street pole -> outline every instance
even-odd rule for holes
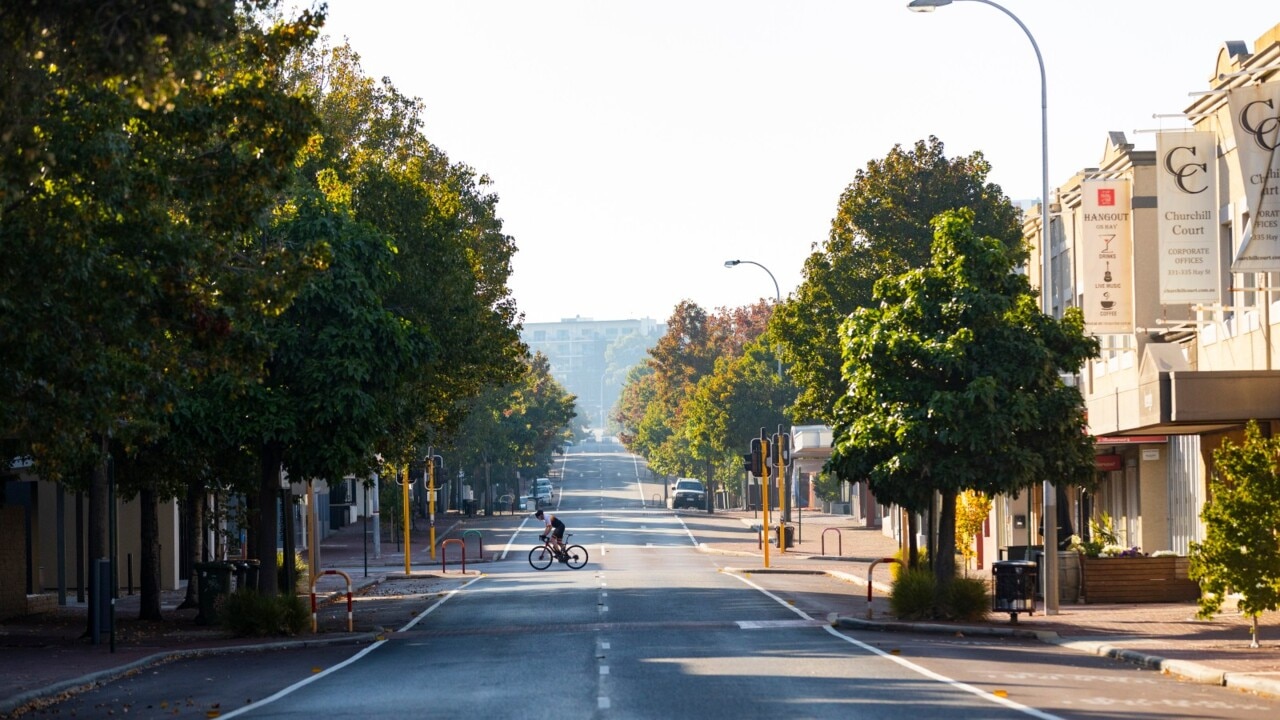
[[[427,457],[428,475],[429,532],[430,556],[433,561],[436,559],[436,533],[435,526],[436,504],[435,467],[436,456],[432,453],[432,448],[429,448]]]
[[[406,465],[404,471],[404,477],[401,483],[402,491],[402,518],[404,549],[404,571],[406,576],[411,575],[410,522],[409,518],[410,510],[410,490],[409,486],[411,479]],[[399,469],[396,474],[399,476]]]
[[[1025,24],[1013,12],[990,0],[912,0],[907,7],[915,12],[929,12],[953,2],[976,2],[993,7],[1012,19],[1024,33],[1032,45],[1039,68],[1041,91],[1040,96],[1041,118],[1041,183],[1042,187],[1040,240],[1042,309],[1045,315],[1053,316],[1050,249],[1051,239],[1051,221],[1048,172],[1047,89],[1046,73],[1042,55],[1035,38]],[[1056,497],[1056,490],[1050,478],[1045,476],[1043,483],[1044,564],[1041,582],[1045,603],[1045,615],[1055,615],[1059,612]]]

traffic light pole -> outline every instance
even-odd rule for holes
[[[436,509],[435,466],[435,455],[431,453],[430,448],[427,459],[428,479],[429,530],[430,556],[433,561],[436,559],[436,545],[435,522]]]
[[[769,532],[770,528],[770,498],[769,459],[772,444],[765,431],[761,428],[760,437],[752,440],[748,460],[748,472],[758,476],[762,479],[761,492],[761,506],[763,512],[761,530],[761,543],[763,550],[764,567],[769,569],[770,563]]]

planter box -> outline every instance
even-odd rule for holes
[[[1184,557],[1135,557],[1099,558],[1081,557],[1082,583],[1085,603],[1145,603],[1194,601],[1201,595],[1197,584],[1188,578],[1188,559]]]

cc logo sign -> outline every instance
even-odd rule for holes
[[[1201,183],[1199,189],[1192,189],[1188,185],[1188,181],[1201,174],[1207,174],[1207,163],[1195,163],[1193,159],[1197,156],[1197,147],[1179,146],[1171,149],[1166,153],[1163,164],[1167,172],[1174,178],[1174,182],[1181,191],[1188,194],[1197,194],[1207,190],[1207,185]],[[1184,155],[1189,155],[1193,158],[1178,164]]]
[[[1264,116],[1258,124],[1254,125],[1250,119],[1250,111],[1256,105],[1264,105],[1274,110],[1274,105],[1271,99],[1254,101],[1247,104],[1242,110],[1239,117],[1240,125],[1244,130],[1253,136],[1258,146],[1268,151],[1275,151],[1277,147],[1277,140],[1280,135],[1280,117],[1274,115]]]

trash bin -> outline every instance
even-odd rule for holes
[[[996,612],[1009,612],[1012,622],[1017,622],[1017,615],[1021,613],[1034,614],[1038,582],[1038,567],[1035,562],[1026,560],[999,561],[992,564],[994,590],[992,609]]]
[[[795,527],[791,525],[780,525],[781,531],[778,537],[778,547],[785,549],[794,548],[795,540]]]
[[[223,561],[195,563],[194,567],[198,578],[198,590],[199,612],[196,619],[197,624],[209,625],[216,623],[216,603],[219,596],[225,597],[231,593],[231,579],[233,568],[231,563]]]
[[[257,590],[260,570],[260,561],[255,559],[249,559],[232,562],[235,579],[235,588],[237,591],[246,589]]]

